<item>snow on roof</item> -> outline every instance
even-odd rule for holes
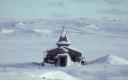
[[[68,52],[68,50],[67,49],[70,49],[78,52],[81,53],[80,50],[71,47],[63,46],[63,47],[55,47],[55,48],[48,49],[44,51],[44,54],[47,54],[48,51],[50,51],[50,50],[58,49],[58,48],[61,48],[64,49],[65,51]],[[65,48],[67,48],[65,49]],[[67,51],[66,50],[67,50]]]
[[[65,41],[61,41],[59,42],[55,43],[57,44],[71,44],[69,42]]]
[[[68,53],[65,53],[61,54],[57,54],[57,56],[61,56],[70,55]]]
[[[77,49],[72,47],[66,47],[66,48],[76,51],[81,53],[80,50]]]

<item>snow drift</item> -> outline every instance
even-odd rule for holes
[[[124,59],[114,55],[106,55],[106,56],[99,58],[88,63],[91,64],[103,64],[116,65],[128,65],[128,60]]]
[[[10,29],[0,29],[0,33],[5,34],[9,34],[14,32],[16,30]]]
[[[25,62],[27,63],[18,63],[6,64],[0,64],[0,68],[37,68],[42,67],[40,63],[32,62],[27,62],[29,63]]]
[[[41,74],[41,78],[45,79],[49,79],[50,80],[50,79],[55,80],[77,80],[77,79],[64,72],[60,71],[49,71],[51,72],[47,72],[42,75]]]

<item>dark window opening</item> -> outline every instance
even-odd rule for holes
[[[68,58],[66,57],[60,57],[60,66],[62,66],[62,67],[67,65],[66,61],[68,61],[66,59]]]
[[[72,61],[76,62],[76,58],[77,57],[73,56],[71,58]]]
[[[50,60],[54,60],[54,56],[52,55],[50,55],[49,58]]]

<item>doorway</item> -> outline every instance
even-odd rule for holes
[[[59,56],[59,64],[61,67],[65,67],[67,64],[67,56]]]

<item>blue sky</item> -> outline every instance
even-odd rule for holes
[[[125,20],[123,19],[128,19],[128,0],[0,0],[0,18],[3,19],[34,19],[51,18],[82,18],[99,19],[105,18],[116,19],[120,19]]]

